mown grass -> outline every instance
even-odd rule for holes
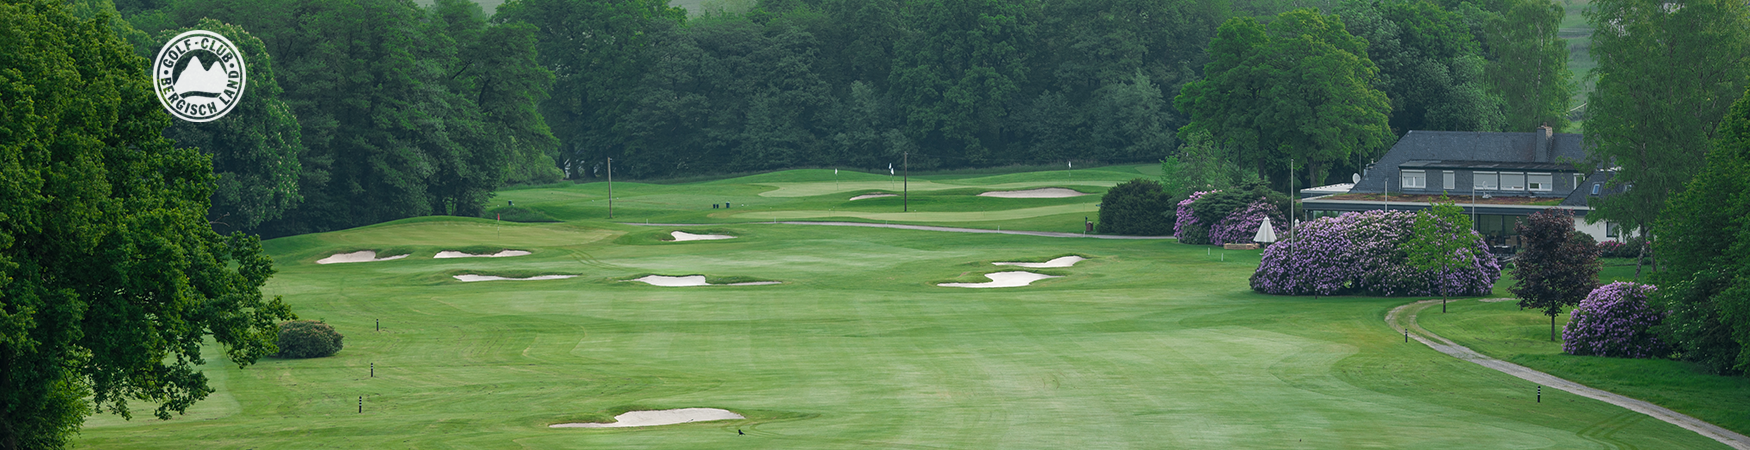
[[[751,180],[678,185],[615,184],[631,207],[608,222],[594,185],[509,190],[517,204],[568,222],[529,224],[462,218],[424,218],[264,242],[280,271],[265,291],[285,298],[303,318],[325,320],[346,335],[346,348],[334,357],[305,360],[269,359],[240,370],[209,348],[206,372],[219,391],[184,416],[167,422],[99,416],[90,420],[77,445],[94,448],[1481,448],[1724,448],[1693,433],[1600,402],[1553,392],[1534,404],[1530,384],[1408,343],[1382,322],[1386,310],[1414,299],[1265,296],[1247,288],[1259,251],[1227,251],[1160,240],[1128,241],[757,223],[713,215],[709,201],[747,202],[755,212],[834,209],[849,196],[816,173],[778,173]],[[1027,215],[1012,211],[1095,203],[1098,196],[1034,202],[941,195],[930,214],[991,214],[983,223],[1013,229],[1053,226],[1056,214]],[[749,419],[629,429],[549,429],[547,423],[604,420],[624,410],[684,407],[726,407]],[[957,289],[933,285],[1015,268],[988,264],[997,261],[1040,261],[1071,254],[1091,258],[1069,268],[1039,270],[1059,276],[1025,288]],[[640,274],[705,275],[713,280],[775,280],[781,285],[666,288],[621,281]],[[414,256],[395,261],[322,265],[313,262],[337,251],[370,247],[407,248]],[[927,182],[971,188],[1050,181],[1064,173],[926,178]],[[580,274],[567,280],[460,282],[447,277],[462,272],[517,275]],[[523,257],[432,259],[435,252],[460,248],[529,250]],[[797,197],[760,196],[785,182],[812,182],[820,193]],[[660,242],[676,229],[737,236],[727,241]],[[1072,174],[1106,182],[1131,175],[1110,168]],[[645,227],[621,222],[709,222],[700,227]],[[977,209],[982,201],[1013,207]]]

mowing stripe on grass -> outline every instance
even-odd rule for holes
[[[747,222],[738,225],[757,224],[818,225],[868,227],[931,231],[1021,235],[1051,237],[1081,237],[1102,239],[1139,240],[1176,239],[1174,236],[1143,236],[1109,235],[1033,231],[997,230],[917,225],[891,224],[878,224],[854,222],[814,222],[792,221],[779,221],[775,222]],[[672,224],[650,223],[620,223],[624,225],[674,227],[687,227],[721,225],[726,224]]]

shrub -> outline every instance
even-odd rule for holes
[[[1270,219],[1279,239],[1286,237],[1285,231],[1288,224],[1282,212],[1273,204],[1262,198],[1242,209],[1234,211],[1208,230],[1208,240],[1215,245],[1230,243],[1251,243],[1266,216]]]
[[[1616,241],[1603,241],[1598,243],[1598,250],[1601,257],[1612,258],[1620,258],[1626,256],[1620,256],[1623,252],[1624,247],[1626,247],[1622,242]]]
[[[1211,192],[1207,191],[1200,191],[1193,193],[1177,204],[1175,227],[1174,234],[1179,242],[1189,244],[1208,244],[1208,227],[1197,219],[1194,210],[1194,205],[1197,200]]]
[[[1250,181],[1230,190],[1219,190],[1211,191],[1196,200],[1193,205],[1193,210],[1199,223],[1212,227],[1236,211],[1244,210],[1256,201],[1262,199],[1276,206],[1278,211],[1288,211],[1290,200],[1286,195],[1272,190],[1262,181]]]
[[[1476,256],[1448,271],[1420,270],[1410,266],[1404,247],[1411,237],[1417,214],[1401,211],[1367,211],[1347,213],[1306,222],[1296,229],[1292,238],[1286,238],[1263,251],[1261,263],[1250,280],[1251,287],[1258,292],[1283,295],[1329,295],[1349,293],[1391,296],[1446,295],[1481,295],[1489,293],[1500,276],[1500,266],[1489,252],[1481,236],[1468,228],[1450,238],[1470,242]]]
[[[1565,306],[1576,305],[1598,286],[1597,277],[1599,266],[1596,243],[1589,235],[1575,231],[1572,212],[1552,208],[1534,213],[1516,225],[1516,230],[1525,242],[1512,271],[1517,281],[1509,290],[1520,298],[1519,305],[1524,308],[1541,310],[1551,318],[1550,341],[1556,340],[1555,318]]]
[[[286,321],[279,325],[278,352],[274,356],[285,358],[309,358],[330,356],[342,349],[344,336],[335,331],[333,327],[323,322],[306,320]]]
[[[1157,181],[1143,179],[1134,179],[1111,188],[1102,198],[1099,214],[1098,232],[1106,234],[1139,235],[1165,235],[1172,232],[1173,217],[1172,200]]]
[[[1624,282],[1616,282],[1596,288],[1572,310],[1570,320],[1563,330],[1564,350],[1568,354],[1636,358],[1660,357],[1669,354],[1668,346],[1651,330],[1660,324],[1664,315],[1648,305],[1648,294],[1656,290],[1655,286]]]

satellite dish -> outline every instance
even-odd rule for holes
[[[1352,183],[1358,183],[1361,179],[1361,175],[1358,173],[1354,173],[1356,174],[1352,174]]]

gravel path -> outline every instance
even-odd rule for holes
[[[1174,239],[1174,236],[1131,236],[1052,232],[1008,230],[997,230],[916,225],[863,223],[857,222],[819,222],[797,221],[777,221],[775,222],[758,222],[703,224],[641,223],[620,223],[624,225],[678,227],[693,227],[727,225],[768,224],[814,225],[867,227],[952,232],[1023,235],[1053,237],[1066,237],[1108,239],[1147,240]]]
[[[1389,325],[1400,332],[1405,330],[1406,325],[1411,332],[1410,337],[1440,352],[1544,386],[1548,386],[1575,394],[1620,406],[1698,433],[1740,450],[1750,450],[1750,437],[1644,401],[1589,387],[1528,368],[1483,355],[1428,331],[1416,325],[1416,314],[1441,300],[1428,300],[1401,306],[1390,311],[1385,319]]]

